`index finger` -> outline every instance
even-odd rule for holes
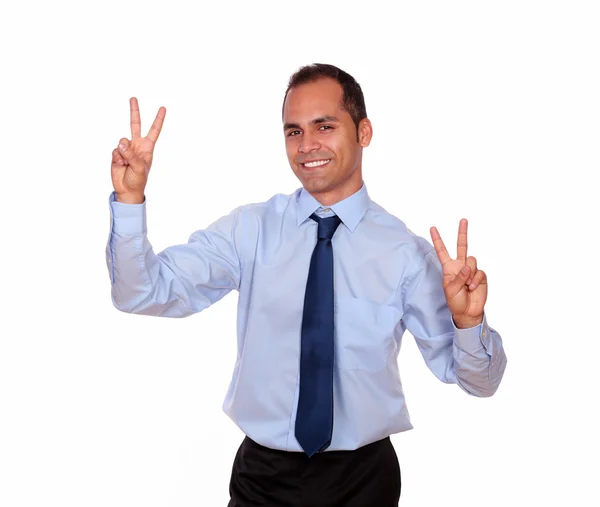
[[[158,112],[149,132],[148,133],[147,138],[154,142],[156,142],[160,134],[166,113],[166,108],[163,106],[161,106]]]
[[[459,224],[459,228],[457,244],[457,259],[461,260],[466,261],[467,255],[467,249],[468,245],[467,236],[468,223],[466,219],[462,218]]]
[[[130,100],[130,119],[131,127],[132,139],[139,138],[141,135],[141,124],[139,107],[138,102],[136,97],[132,97]]]
[[[432,226],[430,229],[430,233],[436,253],[442,265],[446,263],[451,260],[447,250],[436,227]]]

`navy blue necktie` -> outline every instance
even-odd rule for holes
[[[332,238],[341,221],[337,216],[322,218],[313,213],[310,217],[318,223],[318,239],[311,258],[305,296],[301,334],[300,379],[299,397],[295,429],[295,437],[308,456],[324,450],[330,445],[333,426],[333,392],[334,324],[333,261]]]

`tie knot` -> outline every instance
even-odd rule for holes
[[[341,222],[341,219],[336,215],[330,217],[324,218],[319,217],[315,212],[311,216],[312,219],[318,223],[318,239],[327,239],[331,240],[334,234]]]

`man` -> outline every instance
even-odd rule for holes
[[[203,310],[233,290],[238,290],[238,357],[223,409],[247,436],[238,450],[231,474],[229,506],[397,507],[401,484],[399,463],[389,436],[412,428],[403,395],[397,361],[402,335],[407,328],[414,337],[429,368],[442,382],[455,383],[471,395],[485,397],[496,393],[507,362],[500,335],[487,324],[484,312],[488,281],[473,256],[467,256],[467,220],[459,222],[457,259],[451,259],[435,226],[430,230],[434,247],[369,198],[362,176],[362,151],[371,142],[372,126],[367,116],[361,88],[352,76],[333,66],[318,64],[302,68],[290,78],[282,108],[283,130],[289,164],[303,186],[291,195],[276,195],[265,202],[241,206],[191,236],[187,244],[171,246],[155,256],[146,235],[144,192],[155,146],[167,111],[161,106],[147,137],[141,137],[138,102],[130,98],[132,140],[123,138],[112,156],[111,233],[106,251],[114,305],[123,312],[180,318]]]

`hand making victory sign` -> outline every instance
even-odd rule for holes
[[[467,257],[467,231],[468,223],[466,219],[462,219],[459,225],[456,260],[451,258],[444,244],[436,227],[431,227],[430,232],[434,247],[442,266],[443,274],[443,287],[448,306],[452,314],[455,323],[458,328],[474,327],[482,322],[488,287],[486,274],[481,270],[477,270],[477,262],[474,256]]]
[[[133,96],[130,100],[130,119],[132,139],[122,138],[119,142],[119,147],[112,151],[111,179],[118,201],[129,203],[142,203],[144,199],[144,192],[152,162],[154,148],[160,134],[166,113],[166,107],[161,107],[146,137],[141,137],[141,126],[140,113],[137,99]]]

